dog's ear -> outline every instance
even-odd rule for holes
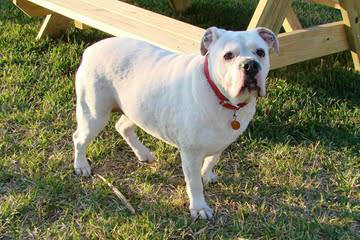
[[[279,52],[279,42],[277,37],[270,29],[263,27],[257,27],[256,30],[262,39],[267,43],[269,47],[274,49],[275,52],[278,56]]]
[[[208,52],[208,50],[212,43],[214,43],[220,36],[220,34],[222,30],[215,27],[212,27],[208,28],[202,38],[201,43],[200,51],[203,56]]]

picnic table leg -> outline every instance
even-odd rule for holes
[[[360,1],[358,0],[340,0],[341,9],[340,9],[342,14],[343,20],[346,27],[346,32],[351,51],[352,58],[354,63],[355,70],[360,71]]]
[[[71,20],[70,19],[56,13],[52,13],[52,14],[47,15],[44,21],[36,38],[36,39],[40,39],[42,37],[46,35],[47,36],[55,38],[61,35],[69,26],[71,22]]]
[[[74,21],[74,26],[79,29],[83,30],[86,29],[90,29],[91,27],[87,25],[82,23],[82,22],[75,20]]]
[[[177,11],[182,12],[186,10],[190,7],[191,7],[191,5],[192,1],[190,0],[168,0],[171,6]]]
[[[281,0],[283,1],[275,0],[260,0],[253,16],[247,29],[252,29],[258,27],[266,27],[272,30],[277,34],[280,30],[285,18],[288,13],[289,9],[291,6],[291,0]]]
[[[290,6],[288,10],[288,12],[283,23],[283,26],[286,32],[291,32],[293,31],[302,29],[302,26],[296,14],[291,6]]]

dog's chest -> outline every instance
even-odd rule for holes
[[[193,108],[192,111],[181,107],[174,111],[174,108],[167,108],[163,106],[162,110],[157,112],[157,121],[148,121],[143,126],[144,129],[151,134],[167,142],[180,148],[192,148],[201,149],[208,154],[213,154],[217,152],[222,151],[238,138],[246,129],[249,123],[253,117],[255,112],[255,104],[251,104],[237,113],[237,120],[240,124],[240,129],[235,130],[231,127],[231,123],[233,120],[233,113],[234,112],[222,109],[218,112],[208,109],[210,111],[202,111],[202,109]]]
[[[232,128],[231,123],[234,120],[233,113],[234,112],[224,111],[223,115],[219,115],[214,119],[213,117],[212,121],[204,121],[204,123],[200,125],[199,132],[199,136],[197,140],[195,140],[199,142],[211,152],[212,151],[216,152],[224,150],[227,147],[232,143],[245,131],[254,115],[255,111],[255,107],[250,106],[246,109],[240,110],[237,114],[236,120],[240,123],[240,128],[236,130]]]

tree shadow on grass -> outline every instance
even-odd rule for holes
[[[360,217],[360,213],[353,210],[359,203],[358,201],[349,199],[345,196],[339,196],[333,192],[329,193],[330,184],[321,184],[316,188],[294,187],[286,186],[270,185],[259,182],[253,183],[249,182],[246,186],[253,190],[256,185],[256,190],[248,192],[243,192],[235,193],[228,190],[233,188],[225,187],[218,189],[220,196],[226,196],[225,199],[231,199],[240,203],[240,206],[251,206],[245,214],[244,219],[245,225],[256,225],[257,227],[251,230],[256,237],[264,236],[262,235],[265,231],[270,235],[281,236],[288,239],[293,239],[305,234],[304,238],[311,238],[323,236],[327,239],[338,239],[346,234],[354,237],[358,234],[356,231]],[[233,181],[228,185],[238,185],[237,181]],[[226,204],[222,207],[226,208]],[[235,208],[234,211],[239,210]]]
[[[210,2],[202,0],[192,0],[192,7],[183,13],[178,13],[170,7],[168,1],[164,0],[160,1],[148,0],[136,0],[135,5],[139,6],[164,15],[204,28],[207,28],[211,26],[217,26],[223,28],[235,30],[241,30],[246,28],[256,7],[258,1],[240,0],[219,0]],[[234,16],[237,16],[236,21],[234,21]]]
[[[181,14],[180,20],[183,20],[204,28],[207,28],[211,26],[215,26],[226,29],[233,30],[244,30],[246,29],[254,11],[257,5],[257,1],[247,1],[220,0],[218,1],[214,1],[210,5],[208,1],[193,1],[192,8],[182,15]],[[233,20],[236,15],[236,21]]]
[[[266,139],[272,142],[279,143],[289,143],[292,145],[297,145],[303,143],[316,142],[320,141],[331,149],[352,148],[355,154],[359,154],[360,130],[357,122],[356,110],[360,104],[360,74],[355,72],[349,64],[350,56],[346,53],[331,56],[321,59],[316,59],[309,62],[294,65],[275,71],[270,74],[272,81],[271,88],[268,90],[270,99],[265,99],[265,104],[258,104],[258,111],[254,120],[250,125],[248,130],[253,138],[258,139]]]
[[[349,127],[344,126],[338,127],[334,127],[327,123],[320,122],[316,120],[302,122],[299,124],[292,124],[286,123],[277,119],[270,122],[256,120],[250,128],[252,139],[265,139],[274,143],[280,143],[294,145],[298,145],[302,143],[321,142],[331,149],[338,150],[342,148],[349,148],[354,150],[354,153],[359,154],[358,150],[359,146],[360,136],[358,130],[356,130],[355,126]],[[287,114],[283,112],[279,114]]]
[[[272,73],[271,76],[275,78],[285,78],[288,83],[293,84],[306,91],[310,89],[314,92],[325,98],[331,98],[344,101],[351,107],[356,107],[360,105],[360,95],[358,94],[360,91],[360,73],[355,71],[349,50],[345,52],[311,60],[304,63],[295,64],[279,70]]]

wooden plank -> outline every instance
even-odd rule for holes
[[[176,11],[183,12],[187,10],[187,9],[191,7],[191,2],[192,4],[191,0],[168,0],[170,4]]]
[[[30,17],[35,16],[45,16],[52,13],[47,9],[43,8],[30,2],[26,0],[13,0],[13,4],[15,5],[28,16]]]
[[[139,21],[145,24],[150,25],[155,28],[157,28],[182,37],[192,39],[198,41],[203,37],[204,31],[203,29],[187,23],[147,10],[128,4],[111,0],[97,1],[99,0],[81,0],[87,3],[102,9],[106,9],[106,10],[115,14],[118,14],[135,21]]]
[[[340,0],[341,7],[341,11],[344,23],[346,26],[347,39],[348,39],[351,50],[351,53],[355,68],[358,71],[360,71],[360,1],[358,0]]]
[[[326,5],[326,6],[335,8],[340,9],[341,7],[339,3],[339,0],[313,0],[311,1],[319,4]]]
[[[291,6],[290,7],[284,21],[283,26],[286,32],[289,32],[302,29],[302,26],[296,14]]]
[[[279,35],[280,49],[280,55],[278,56],[271,54],[271,69],[274,69],[286,66],[292,64],[335,53],[347,50],[349,49],[349,45],[346,39],[345,26],[342,22],[331,23],[317,26],[312,28],[300,30],[288,33],[283,33]]]
[[[52,13],[52,14],[47,15],[44,21],[36,38],[37,39],[39,39],[44,36],[47,36],[55,38],[58,37],[69,27],[71,20],[63,16],[56,13]]]
[[[273,30],[274,33],[279,33],[282,25],[291,5],[291,0],[281,0],[283,1],[275,0],[260,0],[253,16],[247,29],[252,29],[258,27],[266,27]]]
[[[167,31],[161,28],[162,27],[155,28],[148,24],[116,14],[105,9],[95,6],[84,1],[40,0],[28,0],[34,3],[42,6],[67,17],[76,20],[85,24],[103,31],[115,36],[128,36],[149,41],[159,46],[179,52],[189,53],[193,53],[199,49],[199,45],[200,39],[192,40],[181,35],[171,34]],[[198,28],[203,34],[205,30]],[[173,22],[167,22],[162,25],[170,24]],[[116,3],[127,4],[121,2]],[[152,13],[156,15],[160,14]]]

